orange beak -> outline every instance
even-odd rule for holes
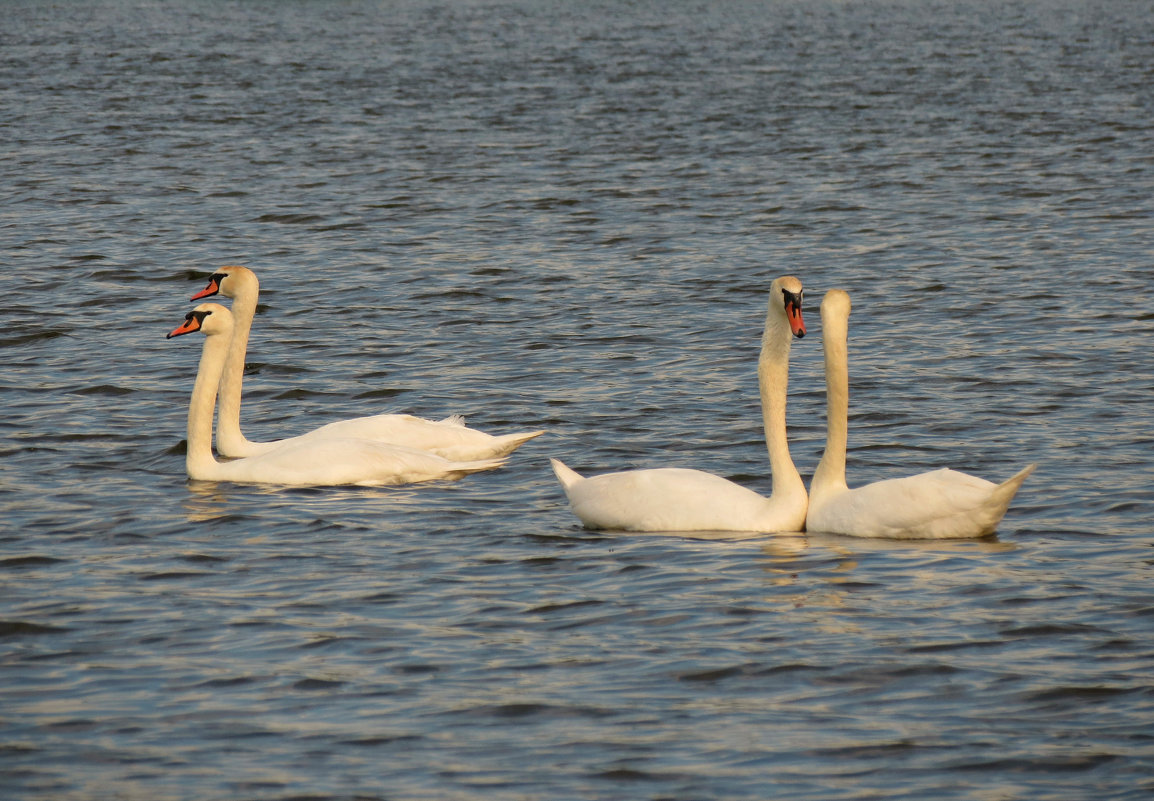
[[[806,331],[800,306],[787,302],[785,308],[786,313],[793,335],[798,338],[805,337]]]
[[[186,317],[184,322],[174,330],[167,334],[166,339],[170,339],[174,337],[198,331],[201,327],[201,318],[194,313],[189,313]]]
[[[198,300],[207,297],[215,295],[219,292],[219,286],[222,276],[218,275],[214,275],[210,277],[208,285],[202,290],[191,297],[190,301]]]

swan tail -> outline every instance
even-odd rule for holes
[[[568,467],[558,459],[551,458],[550,463],[555,474],[562,486],[566,491],[575,484],[583,480],[583,477]]]
[[[1032,463],[1007,480],[998,485],[993,494],[1003,509],[1007,508],[1024,481],[1037,467],[1037,463]]]
[[[495,444],[494,455],[503,456],[510,454],[526,442],[547,432],[543,430],[526,432],[497,436]]]
[[[463,436],[472,435],[473,439],[463,439],[459,444],[465,447],[446,447],[442,449],[429,448],[445,455],[451,455],[454,450],[460,455],[471,451],[479,455],[498,457],[507,456],[526,442],[545,433],[541,430],[503,435],[489,435],[467,428],[465,416],[459,414],[455,414],[435,422],[439,425],[466,430],[459,433]],[[475,442],[477,438],[484,440],[483,444]]]
[[[1024,481],[1036,468],[1037,464],[1030,464],[1013,476],[995,487],[984,507],[988,519],[983,527],[982,535],[992,535],[1006,513],[1010,504]]]

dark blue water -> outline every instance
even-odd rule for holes
[[[109,3],[4,3],[0,47],[0,249],[6,275],[0,346],[0,793],[6,799],[902,799],[1146,799],[1154,789],[1154,433],[1154,226],[1154,16],[1142,2],[464,2]],[[552,455],[587,473],[664,464],[697,467],[770,491],[754,369],[769,282],[789,272],[806,282],[809,337],[794,344],[789,416],[793,457],[808,478],[825,442],[818,299],[831,286],[852,293],[850,483],[950,466],[997,480],[1039,462],[993,541],[919,544],[803,536],[721,540],[583,532],[546,465]],[[455,483],[383,489],[294,490],[188,483],[183,472],[184,415],[201,342],[164,339],[217,265],[252,267],[264,287],[246,377],[245,431],[259,440],[378,410],[464,416],[488,432],[549,428],[500,469]]]

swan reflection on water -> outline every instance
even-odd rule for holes
[[[240,485],[227,482],[188,480],[187,485],[188,494],[181,503],[189,523],[206,523],[246,514],[249,510],[264,515],[269,514],[268,499],[273,498],[285,503],[299,501],[308,503],[311,511],[321,516],[327,509],[346,516],[351,504],[356,509],[358,517],[394,513],[407,507],[415,509],[421,508],[424,502],[421,489],[411,486],[372,488],[346,487],[300,488],[253,484]]]
[[[832,611],[842,610],[856,614],[873,603],[874,595],[863,587],[854,575],[863,561],[871,561],[874,555],[895,559],[904,564],[904,578],[914,582],[938,586],[942,577],[952,573],[941,564],[955,558],[975,558],[975,570],[998,572],[1001,560],[993,557],[1017,551],[1019,546],[992,538],[958,540],[902,540],[863,538],[815,533],[771,537],[761,547],[761,565],[768,583],[785,595],[776,594],[767,600],[781,611],[807,610],[817,615],[813,619],[820,630],[834,634],[848,634],[861,631],[853,616],[831,615]]]

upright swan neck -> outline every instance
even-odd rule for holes
[[[259,296],[259,287],[255,275],[251,275],[251,280],[244,283],[233,299],[232,310],[234,326],[220,385],[219,414],[217,437],[218,448],[227,453],[236,453],[249,443],[240,429],[240,413],[243,378],[247,346]]]
[[[226,335],[211,335],[206,337],[190,402],[188,415],[186,468],[189,476],[195,479],[206,479],[210,477],[217,464],[211,450],[213,417],[222,370],[225,362],[230,337]]]
[[[758,374],[764,427],[772,474],[772,492],[774,497],[799,491],[805,493],[804,485],[790,455],[786,430],[786,411],[789,361],[792,333],[784,315],[776,315],[771,312],[767,317],[758,367]]]
[[[827,439],[825,451],[815,472],[811,488],[811,497],[826,488],[846,488],[845,471],[847,443],[849,390],[848,365],[848,324],[849,310],[847,297],[844,305],[822,303],[823,344],[827,398]]]

